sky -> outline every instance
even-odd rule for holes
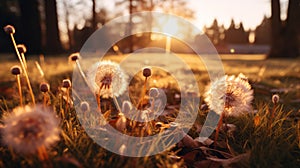
[[[257,25],[259,25],[265,16],[270,17],[271,15],[271,0],[186,0],[188,7],[195,11],[196,19],[192,22],[201,28],[205,25],[211,25],[215,17],[219,22],[220,24],[224,24],[225,28],[229,26],[232,18],[233,18],[236,24],[243,22],[245,29],[255,29]],[[282,20],[286,17],[285,13],[287,8],[288,0],[280,0],[282,9]],[[109,0],[102,0],[103,4],[107,7],[113,9],[114,7],[112,3],[115,1]]]
[[[236,24],[243,22],[244,27],[247,29],[255,29],[257,25],[259,25],[266,14],[267,17],[271,16],[271,7],[270,0],[186,0],[189,2],[189,6],[196,12],[196,19],[194,22],[197,26],[202,27],[205,25],[211,25],[214,19],[216,18],[219,24],[224,24],[225,27],[229,27],[231,20],[233,18]],[[281,0],[282,16],[283,20],[286,16],[285,14],[287,6],[287,0]]]
[[[246,30],[252,29],[253,30],[260,24],[265,16],[270,17],[271,15],[271,5],[270,0],[186,0],[187,4],[195,13],[195,20],[191,21],[201,30],[205,25],[210,26],[215,18],[217,19],[219,24],[223,24],[227,28],[230,24],[232,19],[234,19],[235,23],[238,24],[242,22]],[[89,9],[91,9],[92,5],[91,0],[86,1],[78,0],[70,0],[66,2],[75,4],[79,2],[84,4],[81,9],[76,10],[82,12],[76,12],[72,18],[70,18],[70,27],[74,27],[73,26],[72,22],[78,22],[79,18],[83,16],[84,18],[90,17],[91,13]],[[104,8],[108,11],[108,15],[112,18],[116,10],[114,4],[116,0],[97,0],[97,10]],[[64,7],[61,3],[65,0],[58,0],[58,6],[60,18],[60,27],[62,32],[66,33],[65,19],[63,18],[65,12]],[[282,19],[285,19],[287,10],[288,0],[280,0],[281,3]],[[81,26],[83,26],[84,22],[82,22]]]

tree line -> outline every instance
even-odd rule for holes
[[[89,35],[106,22],[109,18],[108,13],[105,8],[97,11],[96,8],[97,4],[102,2],[95,0],[89,1],[92,5],[90,10],[90,15],[86,18],[85,25],[81,29],[76,27],[76,24],[72,26],[69,16],[76,14],[76,7],[83,3],[87,3],[88,1],[71,1],[63,0],[59,1],[53,0],[0,0],[0,26],[3,27],[8,24],[14,25],[17,30],[16,35],[17,41],[26,45],[30,53],[35,54],[45,53],[54,54],[60,53],[72,50],[79,50],[82,45]],[[269,40],[264,41],[270,41],[271,49],[268,57],[288,57],[292,58],[299,56],[300,23],[298,20],[300,17],[300,0],[289,0],[287,15],[286,20],[281,20],[280,15],[280,0],[271,0],[272,15],[269,21],[270,30]],[[119,0],[115,2],[114,17],[120,15],[124,14],[124,9],[128,9],[128,13],[132,13],[142,11],[151,11],[158,8],[165,12],[182,16],[186,18],[194,18],[194,11],[188,8],[186,0]],[[63,3],[64,21],[67,28],[65,33],[67,37],[67,43],[62,43],[59,25],[57,3]],[[247,33],[242,33],[238,30],[243,28],[241,24],[239,29],[221,30],[227,32],[227,41],[235,42],[242,39],[247,41]],[[13,50],[9,42],[8,37],[0,30],[0,52],[10,52]],[[212,33],[208,34],[213,43],[219,43],[220,32],[215,31]],[[133,47],[136,40],[133,36],[126,39],[128,42],[129,52],[134,51]],[[130,16],[128,22],[129,27],[125,27],[126,31],[132,31],[132,18]],[[148,34],[144,36],[150,40],[151,34]],[[149,18],[149,27],[152,23],[151,18]],[[234,37],[239,33],[239,37]]]

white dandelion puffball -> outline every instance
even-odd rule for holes
[[[41,106],[32,107],[28,106],[23,107],[18,107],[14,109],[12,113],[4,118],[4,123],[5,127],[3,129],[3,141],[5,145],[12,147],[16,151],[21,153],[28,154],[36,152],[38,148],[43,146],[47,148],[55,142],[59,140],[59,133],[60,131],[58,127],[58,119],[49,110],[45,109]]]
[[[95,93],[107,98],[110,97],[116,96],[116,97],[124,93],[128,84],[127,83],[127,76],[117,63],[104,60],[106,61],[101,61],[94,64],[88,72],[87,77],[90,83],[90,85]]]
[[[225,116],[238,116],[243,114],[252,110],[251,104],[253,99],[253,92],[247,78],[243,74],[239,74],[236,78],[234,75],[230,76],[225,75],[224,77],[218,79],[210,84],[205,94],[205,100],[210,108],[210,109],[215,111],[217,114],[221,115],[223,112]]]

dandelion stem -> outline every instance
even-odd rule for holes
[[[139,108],[137,109],[141,109],[143,105],[144,99],[146,92],[147,81],[147,77],[145,77],[145,79],[143,89],[142,91],[140,100],[137,107]]]
[[[82,77],[87,85],[88,86],[89,86],[89,82],[88,82],[86,77],[84,73],[78,60],[76,60],[76,64],[81,76],[82,76]]]
[[[46,93],[43,93],[43,104],[45,108],[46,106]]]
[[[12,33],[10,33],[10,36],[14,46],[16,52],[22,68],[24,72],[25,77],[27,82],[28,87],[31,97],[34,107],[35,105],[35,99],[32,88],[30,82],[27,71],[27,69],[26,69],[22,59],[18,50],[14,37]]]
[[[27,71],[27,65],[25,55],[24,53],[21,53],[22,61],[23,59],[24,66],[26,69]]]
[[[271,115],[269,121],[269,129],[273,128],[272,127],[272,124],[274,120],[276,108],[277,108],[277,103],[275,102],[271,112]]]
[[[65,110],[67,113],[69,102],[69,88],[67,88],[66,91],[66,95],[67,99],[66,97],[66,103]]]
[[[118,102],[115,96],[113,94],[113,100],[119,112],[122,112]]]
[[[101,114],[101,100],[100,91],[101,91],[99,88],[99,93],[95,95],[96,97],[97,102],[98,106],[98,109]]]
[[[46,149],[44,145],[42,145],[42,146],[38,148],[38,156],[41,162],[42,160],[43,164],[43,167],[46,167],[44,168],[48,167],[52,168],[54,166],[50,163],[49,162],[49,157],[47,153]]]
[[[223,123],[224,113],[225,112],[223,112],[220,117],[218,123],[216,130],[216,132],[214,142],[214,146],[216,149],[217,145],[217,142],[220,129]]]
[[[20,75],[16,75],[16,77],[18,88],[20,99],[20,106],[23,107],[23,104],[22,91],[20,79]]]

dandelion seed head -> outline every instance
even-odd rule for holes
[[[129,114],[132,109],[133,109],[132,104],[128,101],[124,101],[122,104],[122,112],[125,114]]]
[[[40,84],[40,91],[45,93],[49,91],[50,89],[50,85],[47,83],[44,82]]]
[[[62,82],[62,87],[66,88],[70,88],[72,85],[71,86],[71,81],[68,79],[64,79]]]
[[[83,112],[86,112],[90,111],[90,107],[88,102],[84,101],[82,103],[81,101],[80,107]]]
[[[16,66],[11,67],[11,69],[10,70],[13,75],[20,75],[22,71],[21,70],[20,66],[14,65]]]
[[[26,53],[27,52],[27,48],[26,47],[24,44],[19,44],[18,43],[17,48],[20,54],[21,53]]]
[[[158,97],[160,92],[159,91],[157,88],[150,88],[149,92],[149,96],[154,98]]]
[[[69,62],[73,62],[79,59],[80,59],[80,54],[77,52],[72,54],[67,58],[69,58]]]
[[[8,25],[4,27],[4,31],[8,34],[14,34],[15,33],[15,29],[12,25]]]
[[[5,126],[3,130],[3,140],[4,144],[10,146],[15,150],[22,153],[26,154],[33,153],[37,151],[39,147],[43,146],[48,147],[52,145],[55,142],[59,140],[59,134],[58,121],[53,114],[48,110],[39,105],[40,106],[32,107],[28,106],[15,108],[12,113],[4,118],[4,124]]]
[[[155,125],[156,128],[159,128],[164,126],[165,125],[161,122],[156,122]]]
[[[148,67],[147,67],[143,69],[143,75],[144,77],[148,77],[151,76],[151,69]]]
[[[250,112],[252,108],[251,103],[253,99],[253,91],[250,84],[249,84],[247,79],[244,75],[240,74],[239,76],[235,77],[234,75],[230,76],[225,75],[225,76],[218,79],[211,84],[207,89],[205,95],[205,99],[210,109],[215,111],[216,113],[220,115],[223,113],[227,116],[238,116],[243,114],[246,112]]]
[[[278,94],[275,94],[272,96],[272,100],[273,104],[278,104],[278,103],[280,99],[279,95]]]
[[[95,93],[100,95],[101,96],[106,98],[116,96],[118,96],[124,93],[128,84],[127,81],[127,76],[117,63],[109,61],[100,61],[93,65],[89,71],[88,70],[87,77],[88,79],[91,84],[92,89]]]

